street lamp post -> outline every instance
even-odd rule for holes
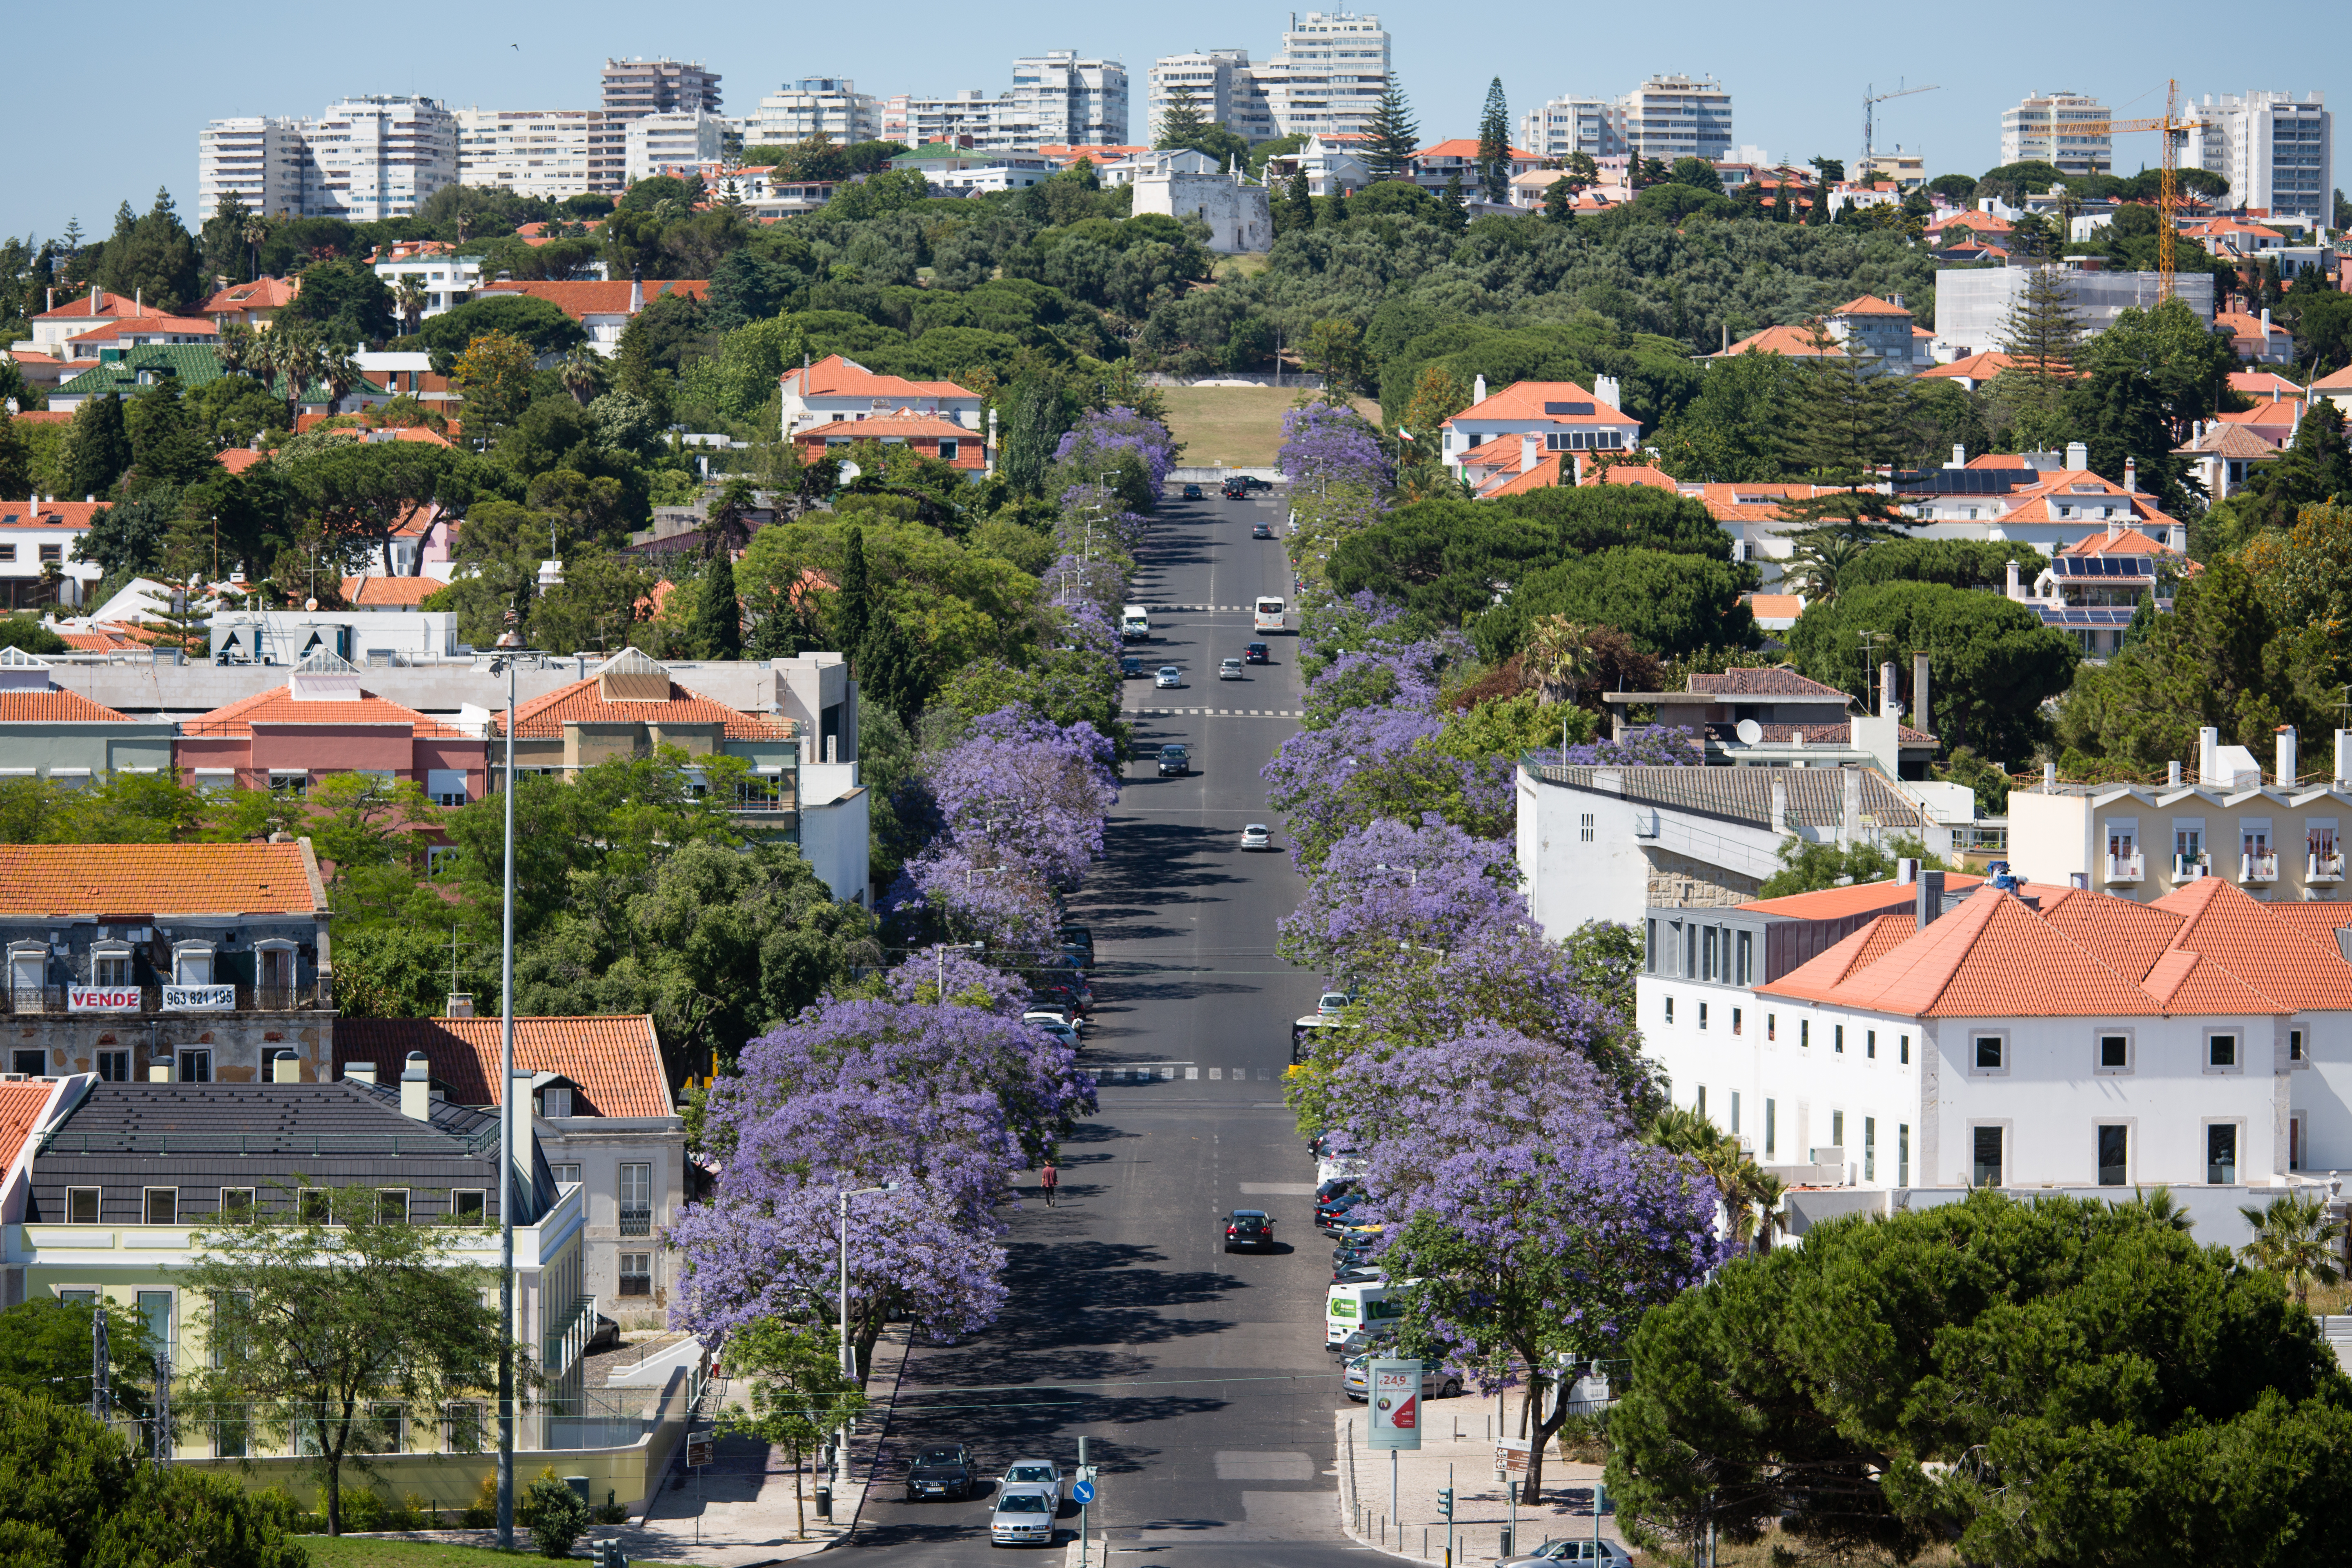
[[[847,1250],[848,1202],[851,1197],[895,1192],[898,1184],[894,1182],[872,1187],[851,1190],[838,1190],[840,1252],[839,1297],[838,1309],[840,1368],[845,1384],[855,1387],[858,1383],[856,1358],[849,1328],[849,1281]],[[835,1447],[836,1477],[846,1472],[848,1428],[845,1423],[836,1434]]]
[[[506,721],[501,992],[501,1073],[499,1093],[500,1203],[499,1421],[497,1531],[500,1548],[511,1551],[514,1542],[514,1108],[509,1101],[513,1092],[514,1059],[515,750],[517,678],[520,641],[512,608],[506,613],[507,628],[498,642],[503,651],[491,663],[491,673],[506,673],[510,685]]]

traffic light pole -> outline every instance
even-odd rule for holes
[[[1446,1525],[1445,1563],[1451,1568],[1453,1558],[1454,1480],[1453,1461],[1448,1464],[1448,1485],[1444,1494],[1444,1510]]]

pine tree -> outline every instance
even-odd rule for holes
[[[1440,217],[1444,226],[1457,230],[1466,227],[1467,215],[1461,178],[1458,170],[1449,174],[1443,195]]]
[[[2074,363],[2081,343],[2084,320],[2076,310],[2057,268],[2042,266],[2030,268],[2024,290],[2014,300],[2002,327],[2002,349],[2015,362],[2000,379],[2023,395],[2025,404],[2046,411],[2053,406],[2074,383]]]
[[[1563,178],[1554,181],[1547,190],[1544,204],[1544,214],[1547,220],[1556,224],[1572,224],[1574,220],[1574,197],[1570,188],[1570,182]]]
[[[896,616],[887,612],[878,615],[856,652],[856,661],[861,700],[876,700],[890,710],[910,729],[928,699],[928,684],[920,662],[920,649],[901,627]]]
[[[1804,386],[1798,399],[1790,437],[1801,464],[1819,479],[1867,479],[1877,465],[1893,459],[1902,394],[1901,381],[1857,355],[1850,342],[1842,353],[1824,327],[1816,322],[1811,338],[1820,354],[1808,368]]]
[[[110,493],[131,462],[132,455],[120,398],[112,393],[85,402],[68,427],[63,457],[68,496],[97,496]]]
[[[704,659],[734,660],[741,658],[742,647],[740,608],[730,559],[723,550],[717,552],[704,572],[697,600],[688,622],[687,636],[696,658]]]
[[[1179,149],[1192,146],[1210,124],[1190,84],[1179,83],[1173,90],[1162,113],[1155,147],[1160,150]]]
[[[870,616],[868,576],[861,528],[854,524],[848,531],[837,597],[836,626],[840,648],[855,658],[868,630]]]
[[[1281,211],[1276,215],[1278,233],[1312,226],[1314,220],[1314,208],[1309,178],[1301,166],[1295,171],[1290,180]]]
[[[1419,131],[1410,110],[1407,97],[1393,76],[1386,83],[1367,130],[1366,161],[1373,179],[1410,179],[1419,148]]]
[[[1489,203],[1499,205],[1507,203],[1509,193],[1509,146],[1507,100],[1498,76],[1491,80],[1480,123],[1478,161],[1485,198]]]

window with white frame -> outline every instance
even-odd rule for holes
[[[2126,1073],[2132,1070],[2134,1041],[2131,1030],[2111,1030],[2099,1031],[2095,1037],[2095,1071],[2103,1074]]]
[[[94,1186],[68,1186],[65,1194],[65,1222],[70,1225],[94,1226],[100,1223],[100,1188]]]
[[[2007,1037],[2005,1033],[1984,1033],[1971,1036],[1971,1071],[1979,1073],[2002,1073],[2008,1070]]]
[[[619,1254],[618,1295],[625,1297],[650,1297],[652,1293],[653,1255],[649,1252],[624,1252]]]
[[[2208,1071],[2236,1071],[2239,1067],[2238,1037],[2234,1033],[2214,1032],[2206,1036],[2205,1065]]]
[[[2205,1148],[2208,1184],[2234,1185],[2238,1183],[2239,1124],[2234,1121],[2215,1121],[2205,1124]]]

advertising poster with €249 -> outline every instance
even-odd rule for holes
[[[1375,1360],[1367,1366],[1370,1448],[1418,1450],[1422,1445],[1418,1421],[1423,1368],[1419,1359]]]

